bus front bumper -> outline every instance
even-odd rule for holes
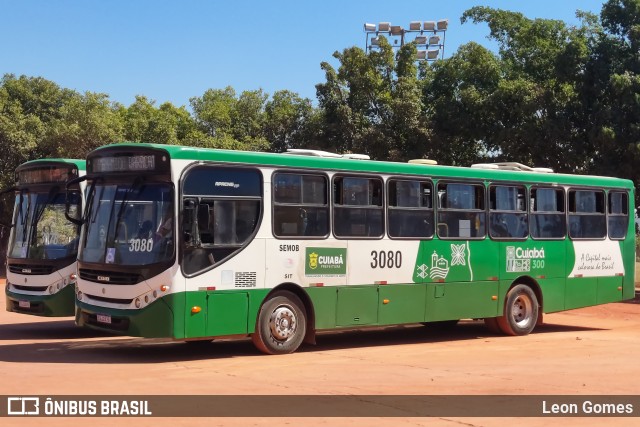
[[[115,334],[139,337],[156,338],[174,338],[174,319],[173,312],[164,297],[157,300],[146,307],[138,310],[106,308],[85,303],[87,302],[76,301],[75,320],[77,325]]]
[[[30,295],[12,292],[6,289],[6,310],[10,312],[48,317],[65,317],[74,315],[75,298],[74,285],[67,285],[58,292],[52,295]]]

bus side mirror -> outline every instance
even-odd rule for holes
[[[64,213],[67,220],[72,223],[80,226],[84,223],[78,201],[81,200],[81,192],[79,189],[75,188],[72,189],[71,186],[76,185],[85,180],[86,176],[67,181],[66,185],[65,202],[65,211]],[[71,212],[71,208],[72,200],[75,201],[74,206],[74,212]]]

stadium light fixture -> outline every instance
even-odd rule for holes
[[[427,36],[418,36],[414,39],[417,45],[426,45],[427,43]]]
[[[367,32],[375,32],[376,30],[376,25],[371,23],[365,23],[364,26],[364,31]]]
[[[436,22],[434,21],[424,21],[423,25],[423,29],[426,31],[435,31],[436,27]]]
[[[432,60],[437,59],[440,51],[439,49],[430,49],[426,51],[427,59]]]
[[[404,30],[401,26],[391,26],[390,31],[391,35],[397,36],[403,34]]]
[[[448,26],[448,20],[446,19],[444,20],[439,20],[437,23],[437,30],[442,31],[447,30]]]

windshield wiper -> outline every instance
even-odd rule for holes
[[[34,208],[34,213],[31,224],[33,226],[37,225],[42,217],[47,206],[52,203],[54,199],[57,195],[60,189],[60,186],[53,186],[49,192],[46,200],[41,209],[36,213]],[[40,206],[37,204],[36,208]]]
[[[31,198],[29,194],[25,190],[21,190],[21,201],[20,199],[21,213],[22,211],[23,193],[27,193],[27,204],[26,211],[21,215],[22,227],[22,248],[26,244],[27,238],[28,224],[27,222],[30,210],[31,204]]]
[[[116,238],[117,240],[118,232],[122,218],[125,208],[130,196],[133,192],[144,180],[144,176],[139,175],[135,179],[131,186],[127,188],[125,193],[121,201],[121,205],[120,205],[116,219],[115,229],[114,230],[113,237],[114,247]],[[117,195],[117,188],[116,193]]]

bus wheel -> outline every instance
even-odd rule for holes
[[[275,294],[263,304],[258,315],[255,332],[252,336],[252,340],[255,346],[261,351],[268,354],[285,354],[294,352],[302,343],[305,335],[306,327],[306,318],[303,304],[297,296],[290,292],[283,291]]]
[[[535,294],[531,288],[525,285],[517,284],[507,294],[503,315],[496,318],[498,325],[503,332],[508,335],[526,335],[533,331],[537,321],[539,307],[537,299]]]

